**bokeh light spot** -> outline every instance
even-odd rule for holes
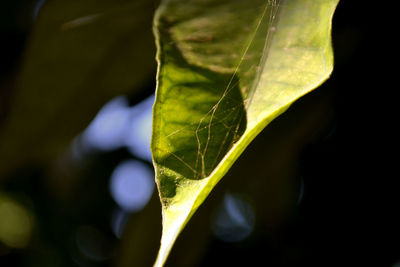
[[[218,211],[212,223],[212,230],[216,237],[223,241],[228,242],[237,242],[241,241],[250,235],[254,228],[255,218],[255,214],[253,209],[251,205],[245,200],[241,197],[237,195],[230,194],[226,194],[224,198],[223,202]]]
[[[151,161],[151,152],[150,147],[152,127],[152,108],[155,96],[151,94],[151,96],[141,102],[132,108],[131,119],[130,123],[129,128],[126,133],[125,144],[132,154],[145,160]]]
[[[126,132],[130,117],[130,109],[128,105],[128,100],[124,97],[120,96],[112,100],[103,107],[96,116],[95,118],[82,135],[82,141],[89,147],[102,150],[112,150],[120,147],[124,145],[124,133]]]
[[[18,203],[10,198],[0,195],[0,241],[4,243],[6,246],[14,248],[22,248],[26,246],[29,242],[32,230],[33,223],[32,216],[28,210]]]
[[[36,20],[42,7],[46,1],[47,0],[40,0],[36,1],[33,12],[33,19]]]
[[[123,162],[118,165],[112,174],[110,184],[111,195],[119,206],[124,210],[131,212],[140,211],[149,201],[154,189],[154,175],[151,169],[145,164],[135,160],[129,160]]]
[[[116,237],[118,237],[120,240],[122,237],[122,235],[125,228],[125,226],[129,218],[129,214],[126,212],[120,209],[116,209],[112,214],[111,221],[111,226],[112,230]]]
[[[75,139],[71,146],[72,155],[77,161],[81,160],[89,153],[94,150],[109,151],[117,149],[125,146],[133,155],[144,160],[150,161],[152,160],[150,147],[152,127],[152,108],[155,96],[154,94],[132,107],[129,107],[128,101],[125,97],[121,96],[115,98],[102,107],[94,119],[83,133]]]

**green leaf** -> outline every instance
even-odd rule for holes
[[[333,57],[330,34],[332,15],[339,0],[246,0],[164,0],[158,9],[155,20],[155,31],[158,49],[158,84],[154,109],[152,149],[157,181],[163,212],[163,231],[160,250],[155,266],[163,265],[178,235],[197,209],[247,146],[271,121],[283,112],[297,99],[318,86],[329,77],[333,66]]]
[[[20,72],[17,78],[16,86],[10,101],[6,119],[0,126],[0,176],[8,173],[27,163],[48,164],[55,160],[70,144],[74,137],[86,127],[101,107],[112,98],[122,94],[134,96],[143,92],[154,75],[156,69],[154,40],[151,29],[154,10],[154,2],[145,0],[120,0],[116,1],[102,0],[76,0],[72,1],[52,0],[45,3],[40,12],[27,45]]]

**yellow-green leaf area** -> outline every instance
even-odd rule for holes
[[[159,66],[158,71],[156,101],[154,107],[152,149],[158,187],[163,208],[163,235],[156,266],[163,265],[179,233],[199,206],[248,145],[265,126],[285,110],[297,99],[315,88],[328,78],[333,68],[333,57],[330,37],[332,16],[338,0],[188,0],[164,0],[157,11],[154,28],[158,47],[157,58]]]

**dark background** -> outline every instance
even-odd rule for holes
[[[390,71],[393,67],[383,63],[384,53],[396,47],[384,41],[385,15],[377,5],[341,0],[333,19],[333,43],[335,54],[335,67],[330,79],[319,88],[301,99],[267,128],[252,144],[199,210],[180,237],[166,266],[400,266],[399,198],[397,182],[395,136],[398,131],[391,129],[396,123],[394,98],[389,94],[395,85],[389,82]],[[151,266],[158,247],[161,228],[160,208],[156,192],[143,210],[130,214],[122,238],[115,237],[109,225],[110,217],[117,204],[110,195],[108,187],[110,175],[119,162],[128,159],[136,159],[151,167],[148,162],[136,157],[123,148],[99,152],[90,154],[83,164],[68,165],[68,171],[60,171],[51,164],[39,164],[35,157],[19,163],[0,178],[0,193],[8,196],[31,212],[35,221],[29,243],[22,247],[14,248],[0,242],[0,266]],[[7,119],[23,65],[35,27],[31,16],[37,2],[25,0],[4,0],[0,10],[0,124]],[[210,222],[227,192],[241,195],[251,203],[256,214],[254,228],[249,236],[239,242],[226,242],[216,237],[211,231]],[[154,76],[150,75],[137,91],[126,94],[132,106],[154,92]],[[74,239],[78,232],[83,232],[87,245],[97,256],[93,257],[79,250]],[[59,186],[53,186],[54,172],[62,178]],[[1,165],[7,165],[8,158],[1,155]]]

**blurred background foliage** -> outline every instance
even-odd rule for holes
[[[83,266],[151,266],[157,253],[161,232],[161,209],[154,183],[149,149],[153,95],[155,87],[155,48],[152,33],[152,17],[159,2],[143,0],[3,0],[0,12],[0,266]],[[365,87],[366,59],[369,54],[368,31],[365,18],[354,14],[365,14],[354,1],[341,1],[334,17],[333,35],[336,63],[331,79],[318,89],[297,102],[257,137],[195,215],[178,240],[166,266],[348,266],[400,266],[399,221],[393,214],[398,202],[392,193],[380,194],[378,190],[393,187],[382,171],[378,174],[386,184],[382,187],[368,179],[374,172],[363,137],[367,131],[363,123],[365,104],[354,104],[359,98],[358,93]]]

